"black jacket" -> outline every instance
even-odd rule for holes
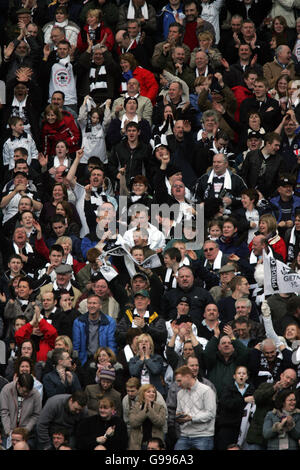
[[[280,173],[284,173],[286,169],[285,161],[280,154],[271,155],[265,162],[266,166],[265,170],[261,176],[260,175],[262,164],[265,160],[261,151],[259,150],[249,151],[243,163],[241,171],[241,175],[249,188],[257,188],[262,193],[265,198],[270,198],[276,190]]]

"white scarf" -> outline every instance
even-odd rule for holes
[[[220,249],[214,261],[213,266],[213,270],[219,270],[221,267],[221,262],[223,253]],[[204,264],[204,266],[207,266],[208,262],[208,260],[206,260]]]
[[[126,114],[125,113],[122,117],[121,124],[121,130],[124,126],[127,119],[128,121],[128,118]],[[135,122],[138,123],[138,115],[136,114],[133,119],[132,117],[130,120],[131,122]]]
[[[26,251],[27,255],[29,253],[33,253],[33,250],[31,246],[27,241],[24,247]],[[20,250],[16,243],[14,242],[13,241],[13,245],[16,253],[19,254],[20,254]]]
[[[68,25],[68,19],[62,22],[55,22],[53,26],[57,26],[62,28]]]
[[[130,346],[131,345],[126,345],[123,350],[124,352],[125,357],[127,362],[129,362],[132,357],[134,357],[134,354]]]
[[[128,5],[127,19],[134,19],[135,17],[135,9],[132,0],[130,0],[129,7]],[[148,8],[146,1],[145,4],[141,7],[141,11],[144,18],[147,20],[149,19]]]
[[[232,185],[231,176],[228,170],[226,169],[224,177],[224,181],[223,188],[226,189],[230,190],[232,189]],[[213,170],[210,173],[207,183],[210,184],[212,184],[214,176],[218,177]]]
[[[295,226],[294,226],[291,231],[289,242],[289,244],[294,245],[295,245],[296,241],[295,230]]]
[[[257,256],[254,254],[253,249],[250,254],[249,263],[252,264],[257,264],[258,260]]]
[[[54,162],[53,164],[54,168],[57,168],[62,165],[66,167],[67,169],[69,166],[69,162],[67,157],[65,157],[63,163],[61,164],[58,157],[56,155],[54,158]]]
[[[150,315],[148,310],[144,313],[143,319],[149,319]],[[137,311],[136,307],[133,312],[133,320],[135,316],[139,316],[139,318],[141,318]],[[133,328],[137,328],[137,327],[134,323],[134,321],[132,321],[132,323],[131,327]]]

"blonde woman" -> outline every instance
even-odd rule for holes
[[[280,237],[278,233],[277,226],[276,218],[271,214],[263,214],[259,220],[259,233],[256,234],[262,234],[267,240],[269,246],[277,253],[282,256],[284,262],[286,261],[287,255],[287,250],[286,245],[282,237]],[[250,252],[252,248],[252,241],[249,246]]]
[[[137,338],[137,354],[129,360],[129,369],[130,375],[139,379],[142,385],[147,384],[152,384],[159,390],[162,395],[165,395],[165,388],[162,381],[163,371],[163,357],[154,353],[154,344],[152,338],[149,334],[143,333]]]
[[[129,450],[142,450],[146,449],[147,441],[150,439],[155,437],[163,439],[164,435],[163,429],[166,421],[166,412],[164,406],[156,402],[157,396],[157,390],[152,384],[147,384],[140,387],[136,403],[132,407],[129,414],[130,433],[129,438]]]

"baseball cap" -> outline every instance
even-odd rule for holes
[[[144,297],[150,298],[149,292],[147,290],[144,289],[137,291],[134,295],[135,298],[137,295],[140,295]]]

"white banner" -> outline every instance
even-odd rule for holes
[[[264,275],[264,295],[270,295],[278,293],[300,293],[300,274],[293,272],[289,266],[273,257],[268,257],[264,251],[263,257]]]

